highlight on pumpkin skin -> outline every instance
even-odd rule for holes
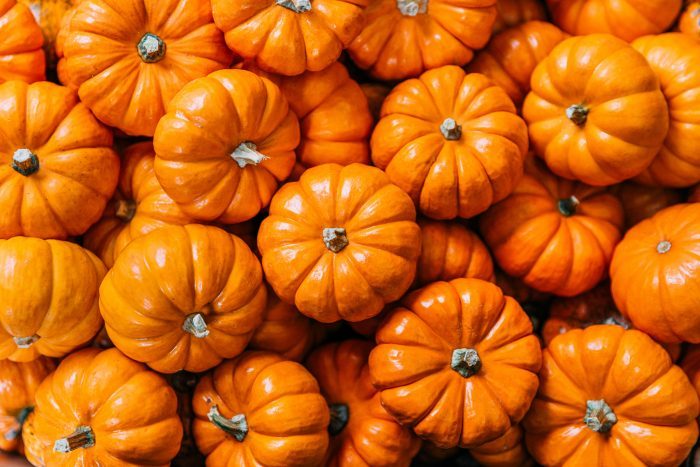
[[[686,2],[686,5],[679,19],[678,28],[682,33],[690,35],[695,38],[700,38],[700,2]]]
[[[46,59],[46,68],[53,71],[56,67],[57,61],[56,44],[60,29],[64,21],[64,17],[74,5],[80,2],[80,0],[18,0],[18,2],[27,6],[31,12],[40,28],[44,39],[43,48]]]
[[[0,3],[0,61],[2,65],[0,69],[0,83],[13,80],[18,80],[30,83],[46,80],[46,62],[43,49],[44,39],[41,28],[37,23],[29,7],[25,5],[26,1],[4,0]]]

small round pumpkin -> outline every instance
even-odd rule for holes
[[[494,34],[500,32],[506,29],[514,27],[530,21],[547,21],[547,12],[541,0],[498,0],[496,5],[498,14],[493,27]]]
[[[624,329],[618,326],[598,325],[557,336],[545,350],[538,394],[524,423],[527,447],[538,463],[547,466],[607,465],[616,466],[677,466],[688,455],[698,436],[698,396],[683,371],[672,363],[667,352],[642,332]]]
[[[204,371],[218,365],[223,359],[235,357],[243,352],[257,326],[262,322],[266,301],[266,293],[259,261],[242,240],[218,228],[198,225],[164,227],[135,240],[122,252],[100,287],[100,310],[104,318],[108,334],[114,345],[131,358],[146,363],[157,371],[164,373],[173,373],[182,369],[194,372]]]
[[[193,430],[198,449],[207,457],[207,465],[222,466],[256,467],[262,465],[293,467],[314,467],[322,465],[329,443],[328,427],[330,417],[328,408],[314,377],[301,365],[269,352],[247,352],[233,360],[227,361],[203,377],[198,384],[192,401],[195,415]]]
[[[468,218],[485,211],[492,203],[500,201],[510,194],[521,175],[528,144],[526,125],[516,113],[515,107],[505,91],[480,74],[466,74],[460,67],[446,66],[425,72],[419,78],[405,81],[397,86],[386,99],[382,108],[382,117],[373,131],[371,145],[373,162],[387,173],[392,182],[408,193],[424,215],[436,219]]]
[[[17,0],[29,8],[42,31],[44,40],[43,47],[46,58],[46,66],[50,69],[55,69],[58,58],[56,54],[56,40],[60,29],[63,23],[64,17],[71,9],[73,5],[78,3],[81,0]]]
[[[90,465],[151,466],[167,466],[178,452],[183,434],[183,428],[177,413],[177,398],[174,391],[161,376],[125,356],[116,349],[101,351],[97,349],[86,349],[68,356],[42,383],[36,393],[36,405],[29,428],[25,423],[24,438],[31,428],[31,442],[25,442],[27,457],[36,465],[86,466]]]
[[[661,210],[672,205],[681,203],[683,200],[682,194],[678,191],[671,189],[647,186],[632,182],[625,182],[611,188],[611,192],[616,195],[622,204],[625,216],[625,226],[627,230],[642,221],[652,216]]]
[[[44,41],[41,29],[27,6],[14,0],[0,0],[0,64],[0,83],[12,80],[19,80],[29,83],[45,80],[46,76],[45,72],[46,62],[42,47]]]
[[[410,425],[417,435],[442,447],[475,447],[500,437],[524,417],[537,390],[537,375],[541,362],[540,342],[532,332],[532,322],[514,299],[504,296],[499,288],[492,283],[476,279],[457,279],[450,282],[437,282],[410,294],[403,300],[403,306],[393,310],[383,322],[376,334],[377,345],[370,354],[369,363],[372,382],[380,390],[382,406],[403,425]]]
[[[693,385],[697,393],[700,395],[700,346],[696,345],[692,345],[688,350],[682,361],[681,366],[684,371]]]
[[[493,441],[484,444],[478,447],[470,449],[471,456],[483,467],[531,467],[535,465],[524,444],[524,431],[520,425],[515,425],[508,430],[505,435]]]
[[[286,184],[275,194],[270,207],[270,215],[262,222],[258,236],[258,243],[266,278],[279,297],[288,303],[294,303],[301,313],[325,323],[341,320],[360,321],[377,315],[386,304],[399,299],[406,291],[414,279],[421,243],[419,226],[415,223],[416,212],[410,198],[390,181],[380,169],[360,164],[352,164],[345,167],[335,164],[325,164],[306,170],[299,181]]]
[[[330,412],[329,432],[331,437],[330,444],[325,465],[329,467],[408,467],[422,444],[408,427],[403,427],[386,412],[381,403],[379,393],[371,382],[367,360],[373,344],[367,341],[347,340],[346,341],[327,344],[315,350],[307,360],[307,368],[317,379],[321,392],[328,404]]]
[[[682,33],[690,35],[696,38],[700,38],[700,2],[687,2],[679,19],[678,28]]]
[[[614,184],[638,175],[647,168],[661,148],[669,128],[668,108],[656,74],[643,56],[624,41],[607,34],[595,34],[566,39],[554,48],[547,58],[536,67],[531,79],[531,91],[526,98],[523,107],[523,115],[528,124],[530,140],[535,151],[557,175],[597,186]]]

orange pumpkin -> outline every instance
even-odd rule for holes
[[[374,129],[371,140],[372,157],[374,164],[385,170],[391,181],[408,193],[424,215],[436,219],[468,218],[485,211],[492,203],[500,201],[510,194],[521,175],[528,144],[526,127],[506,93],[481,74],[468,74],[453,65],[425,72],[420,78],[408,80],[398,85],[386,99],[382,108],[382,118]]]
[[[12,80],[19,80],[29,83],[44,80],[46,66],[44,53],[42,49],[44,42],[41,29],[32,15],[31,11],[25,5],[14,0],[0,0],[0,83]]]
[[[509,197],[489,210],[480,220],[480,227],[484,240],[491,250],[498,264],[507,274],[523,280],[526,285],[538,290],[562,296],[574,296],[591,289],[605,277],[615,247],[620,239],[623,226],[624,214],[620,202],[603,188],[597,188],[559,178],[550,173],[537,160],[530,160],[527,165],[526,174]]]
[[[547,21],[547,12],[540,0],[498,0],[496,5],[498,14],[493,27],[494,32],[497,33],[509,28],[514,27],[529,21]]]
[[[130,135],[152,136],[159,120],[165,113],[171,99],[188,82],[230,65],[232,57],[224,42],[223,35],[214,24],[209,0],[159,0],[157,6],[143,0],[82,0],[71,14],[66,34],[59,48],[63,55],[60,75],[66,85],[76,88],[82,100],[101,121]]]
[[[107,269],[95,255],[75,244],[56,240],[45,240],[23,237],[15,237],[8,240],[0,240],[0,332],[0,359],[9,359],[16,362],[28,362],[41,356],[62,357],[75,349],[88,344],[101,328],[102,322],[98,308],[98,289]]]
[[[641,185],[633,182],[625,182],[611,188],[611,192],[617,196],[622,204],[625,215],[625,225],[627,229],[652,216],[662,209],[675,204],[681,203],[683,199],[681,193],[675,190]]]
[[[164,192],[155,175],[154,168],[154,152],[152,142],[141,142],[128,147],[124,152],[118,190],[114,198],[107,208],[102,218],[84,237],[84,246],[99,256],[108,268],[112,267],[119,254],[132,240],[159,228],[171,225],[184,225],[192,222],[191,218],[184,214],[176,203]]]
[[[377,345],[370,354],[369,363],[372,382],[380,390],[382,405],[403,425],[410,425],[417,435],[442,447],[474,447],[501,437],[525,415],[537,390],[537,373],[541,363],[539,339],[532,334],[532,322],[513,298],[504,297],[500,289],[492,283],[476,279],[457,279],[450,282],[436,282],[407,296],[402,307],[394,309],[383,322],[376,335]]]
[[[669,124],[668,108],[655,73],[643,56],[624,41],[605,33],[566,39],[554,48],[548,57],[536,67],[531,80],[531,91],[524,102],[523,115],[528,124],[531,142],[537,155],[543,158],[554,173],[565,178],[580,180],[590,185],[610,185],[638,175],[646,169],[659,151],[668,132]]]
[[[682,204],[667,208],[629,230],[615,251],[610,270],[612,294],[619,310],[631,321],[635,328],[642,330],[659,341],[668,343],[683,342],[700,343],[700,316],[697,312],[699,301],[697,291],[700,286],[700,240],[697,235],[697,226],[700,221],[700,204]]]
[[[371,75],[381,80],[399,80],[417,76],[427,70],[447,65],[463,65],[472,60],[475,50],[484,47],[490,38],[492,27],[496,17],[496,0],[372,0],[365,13],[367,19],[365,27],[348,48],[351,59],[362,69],[368,70]]]
[[[36,404],[31,423],[32,442],[26,444],[27,456],[35,465],[68,466],[116,465],[123,466],[168,466],[179,450],[183,429],[177,414],[177,398],[175,393],[162,377],[149,370],[143,365],[128,358],[115,349],[105,350],[88,349],[69,355],[42,383],[36,393]],[[25,437],[28,428],[25,423]]]
[[[660,33],[666,30],[673,24],[681,9],[682,0],[628,0],[624,1],[608,0],[547,0],[554,23],[570,34],[581,35],[596,33],[609,33],[627,41],[631,41],[641,36]],[[632,77],[633,73],[628,74]]]
[[[495,269],[495,278],[493,282],[500,287],[505,295],[513,297],[518,303],[524,304],[534,302],[545,302],[550,299],[550,295],[547,293],[535,290],[523,283],[522,279],[517,278],[510,276],[499,269]]]
[[[379,83],[362,83],[360,86],[366,97],[372,117],[377,122],[380,118],[381,108],[385,99],[391,91],[391,87],[385,84]]]
[[[497,439],[470,450],[470,454],[481,466],[488,467],[532,467],[534,463],[526,449],[524,443],[524,432],[520,425],[515,425],[507,431],[505,435]]]
[[[369,341],[347,340],[342,342],[328,344],[315,350],[308,358],[307,367],[318,381],[321,392],[328,404],[330,411],[329,432],[331,436],[330,445],[325,465],[329,467],[355,467],[375,466],[408,467],[421,446],[420,440],[414,436],[410,429],[402,426],[388,414],[381,404],[379,393],[371,383],[367,361],[373,346]]]
[[[679,20],[678,27],[681,32],[692,36],[696,38],[700,38],[700,2],[688,2],[684,8]]]
[[[301,365],[269,352],[246,352],[235,360],[227,361],[202,378],[197,386],[193,399],[195,418],[193,425],[194,436],[199,449],[207,458],[207,465],[224,466],[256,467],[262,465],[293,467],[321,466],[328,447],[329,410],[319,390],[318,384],[311,374]]]
[[[537,21],[530,21],[506,30],[493,37],[486,48],[478,53],[475,58],[467,67],[468,72],[484,74],[496,84],[505,90],[516,106],[520,107],[530,89],[530,80],[536,66],[545,59],[555,46],[569,36],[551,23]]]
[[[295,149],[299,143],[299,122],[278,87],[270,81],[246,70],[222,70],[189,83],[172,101],[166,115],[161,119],[154,138],[156,175],[166,193],[179,204],[185,213],[198,219],[233,224],[251,219],[267,206],[280,181],[286,180],[295,164]]]
[[[100,287],[100,308],[110,338],[116,346],[129,357],[147,364],[159,372],[172,373],[183,369],[194,372],[201,372],[218,365],[223,359],[237,356],[245,349],[255,329],[262,321],[266,300],[266,293],[259,261],[241,239],[217,228],[197,225],[163,227],[135,240],[122,252]]]
[[[700,346],[696,345],[690,347],[683,360],[681,366],[684,371],[695,388],[696,392],[700,395]]]
[[[379,169],[359,164],[342,167],[336,164],[326,164],[306,170],[299,181],[286,184],[275,194],[270,207],[270,216],[263,220],[258,236],[258,244],[267,280],[280,298],[288,303],[294,303],[301,313],[325,323],[341,320],[360,321],[377,315],[386,304],[399,299],[413,282],[420,249],[420,230],[415,221],[415,209],[409,197],[389,181],[388,177]]]
[[[3,123],[0,145],[0,239],[23,235],[35,237],[63,239],[83,234],[101,215],[116,186],[119,172],[119,158],[113,150],[111,131],[99,123],[73,92],[64,87],[44,82],[30,85],[17,81],[0,84],[0,119]]]
[[[566,333],[555,338],[545,351],[539,392],[524,423],[527,447],[538,463],[547,466],[609,465],[614,466],[677,466],[688,455],[698,436],[696,418],[698,414],[698,397],[682,370],[672,363],[667,353],[644,333],[615,326],[600,325]]]
[[[19,0],[19,2],[25,5],[29,8],[42,31],[44,40],[43,47],[45,54],[48,69],[54,69],[58,59],[56,53],[56,39],[63,22],[64,15],[71,9],[73,5],[78,3],[80,0]]]

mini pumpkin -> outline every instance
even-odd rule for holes
[[[700,2],[687,2],[679,19],[678,27],[681,32],[697,38],[700,37]]]
[[[473,458],[478,462],[480,466],[489,467],[506,467],[510,466],[525,467],[530,467],[535,465],[526,449],[524,443],[524,431],[520,425],[515,425],[507,431],[505,435],[493,441],[484,444],[469,451]]]
[[[104,350],[86,349],[68,356],[42,383],[36,393],[36,404],[30,426],[25,425],[25,438],[31,428],[31,442],[25,443],[28,458],[36,465],[72,465],[168,466],[179,450],[183,431],[177,412],[177,398],[173,390],[162,377],[149,370],[145,366],[126,357],[116,349]]]
[[[72,6],[81,0],[19,0],[19,2],[25,5],[29,8],[42,31],[44,40],[43,47],[46,58],[46,64],[49,69],[55,69],[57,63],[56,46],[56,38],[63,23],[64,15],[71,10]]]
[[[607,34],[594,34],[566,39],[554,48],[548,57],[536,67],[531,79],[531,90],[523,104],[523,115],[528,124],[530,140],[537,155],[543,158],[551,170],[558,175],[570,179],[576,179],[595,186],[615,184],[638,175],[649,166],[661,147],[669,129],[668,108],[655,73],[642,55],[624,41]]]
[[[497,33],[509,28],[515,27],[521,24],[531,21],[543,21],[547,20],[547,12],[541,0],[498,0],[496,5],[498,14],[493,27],[494,32]]]
[[[504,199],[513,189],[521,175],[528,144],[526,125],[518,115],[512,101],[502,89],[480,74],[467,74],[457,66],[447,66],[425,72],[419,78],[405,81],[397,86],[386,99],[382,108],[382,117],[375,128],[371,140],[372,158],[375,165],[385,170],[391,181],[408,193],[424,215],[436,219],[468,218],[483,212],[493,203]]]
[[[225,358],[232,358],[243,352],[257,326],[262,322],[266,301],[266,291],[262,281],[262,273],[259,261],[242,240],[218,228],[198,225],[164,227],[137,239],[122,252],[100,287],[100,308],[110,338],[115,346],[131,358],[146,363],[159,372],[172,373],[181,370],[200,372],[216,366]]]
[[[227,361],[202,378],[197,386],[192,402],[195,415],[193,430],[199,451],[207,456],[207,465],[253,467],[264,465],[296,467],[313,467],[322,465],[329,443],[328,427],[329,423],[329,410],[314,377],[301,365],[269,352],[247,352],[234,360]]]
[[[436,282],[407,296],[400,307],[393,310],[383,322],[376,334],[377,345],[370,354],[369,363],[372,382],[380,390],[382,406],[403,425],[410,425],[417,435],[442,447],[475,447],[502,436],[525,415],[537,390],[537,375],[541,362],[539,339],[532,334],[532,322],[514,299],[504,296],[499,288],[492,283],[476,279],[457,279],[450,282]]]
[[[622,204],[625,215],[625,225],[627,229],[652,216],[661,210],[672,205],[681,203],[683,198],[680,192],[675,190],[658,187],[647,186],[632,182],[626,182],[612,187],[611,192],[616,195]]]
[[[683,359],[681,366],[684,371],[693,385],[697,393],[700,395],[700,346],[696,345],[690,347]]]
[[[546,466],[573,466],[582,465],[677,466],[688,455],[697,438],[698,397],[682,370],[672,363],[667,353],[644,333],[615,326],[598,325],[582,330],[574,330],[555,338],[545,350],[538,394],[524,423],[527,447],[537,462]]]
[[[19,80],[29,83],[45,80],[45,70],[46,66],[44,53],[42,49],[44,42],[41,29],[27,6],[14,0],[0,0],[0,83],[12,80]]]

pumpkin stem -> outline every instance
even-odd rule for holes
[[[328,429],[331,436],[335,436],[341,433],[346,426],[349,420],[349,408],[346,404],[338,403],[329,404],[330,416],[330,421]]]
[[[255,143],[251,142],[243,142],[237,147],[231,155],[232,158],[236,161],[240,168],[244,168],[248,165],[257,165],[269,158],[269,157],[257,151],[257,147]]]
[[[212,405],[207,415],[208,418],[213,424],[226,433],[234,437],[237,441],[242,442],[245,438],[248,432],[248,426],[246,418],[244,414],[238,414],[229,419],[220,414],[217,405]]]
[[[343,228],[324,228],[322,233],[324,244],[326,245],[327,249],[335,253],[338,253],[344,249],[349,243],[349,241],[346,234],[346,230]]]
[[[31,347],[35,342],[39,340],[40,336],[35,335],[27,337],[19,337],[15,336],[13,339],[16,345],[20,349],[27,349]]]
[[[74,433],[64,438],[55,441],[53,448],[53,452],[69,453],[77,449],[82,448],[86,449],[95,446],[95,436],[90,426],[79,426]]]
[[[162,60],[166,54],[166,43],[157,35],[150,33],[145,33],[137,45],[137,50],[140,57],[144,63],[156,63]]]
[[[566,109],[566,116],[575,124],[579,126],[583,126],[586,122],[589,111],[586,107],[580,104],[574,104]]]
[[[672,245],[670,241],[665,240],[660,242],[657,245],[657,252],[660,254],[664,254],[671,250]]]
[[[136,211],[136,203],[132,200],[120,199],[114,201],[115,216],[121,220],[125,222],[130,222],[135,215]]]
[[[460,139],[462,134],[462,128],[455,120],[451,118],[446,118],[440,126],[440,130],[443,136],[447,140],[454,141]]]
[[[557,206],[559,211],[562,215],[566,217],[570,217],[576,214],[577,207],[580,205],[580,202],[576,196],[573,195],[568,198],[559,200]]]
[[[39,170],[40,166],[38,157],[28,149],[24,148],[15,151],[12,161],[11,167],[21,175],[28,176],[33,174]]]
[[[587,427],[596,432],[603,433],[608,433],[617,422],[617,418],[611,407],[603,400],[588,400],[586,404],[586,413],[583,420]]]
[[[204,317],[201,313],[194,313],[187,316],[184,322],[182,329],[197,338],[204,338],[208,336],[210,332],[207,327]]]
[[[15,418],[17,422],[18,427],[11,430],[5,433],[4,438],[9,441],[15,440],[21,433],[23,425],[29,415],[34,410],[34,406],[28,406],[21,409],[18,413]]]
[[[482,364],[478,353],[475,349],[467,348],[461,348],[453,350],[451,364],[451,368],[465,378],[468,378],[476,374],[480,371]]]
[[[427,13],[428,5],[428,0],[397,0],[397,8],[402,15],[411,17],[415,16],[419,14],[423,14]]]
[[[312,8],[310,0],[276,0],[276,4],[284,7],[296,13],[303,13],[311,10]]]

